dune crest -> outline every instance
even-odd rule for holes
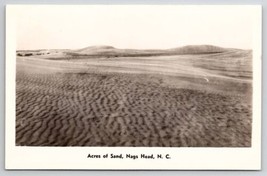
[[[77,52],[81,52],[85,53],[88,52],[92,52],[101,50],[114,49],[116,49],[112,46],[104,45],[94,45],[96,46],[92,46],[86,47],[75,51]]]
[[[189,45],[181,47],[171,49],[168,51],[177,53],[182,54],[194,54],[211,53],[219,53],[224,52],[230,50],[228,49],[216,46],[210,45]]]

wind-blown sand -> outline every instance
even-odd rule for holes
[[[252,88],[251,51],[235,50],[228,50],[219,53],[207,54],[154,56],[132,57],[98,57],[94,58],[85,56],[65,59],[63,58],[55,59],[51,56],[43,57],[17,57],[16,94],[16,145],[23,146],[134,146],[183,147],[251,147],[251,130],[252,118],[251,95]]]

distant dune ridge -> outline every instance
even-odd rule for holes
[[[167,51],[173,52],[179,54],[196,54],[215,53],[219,53],[224,52],[229,50],[226,49],[221,47],[210,45],[186,45],[188,46],[181,47],[170,49]]]
[[[215,53],[219,53],[227,51],[228,50],[220,47],[209,45],[191,45],[180,47],[162,50],[158,49],[140,50],[142,49],[118,49],[111,46],[99,45],[101,46],[92,46],[77,50],[71,51],[69,52],[72,53],[86,55],[99,55],[103,54],[118,55],[118,56],[125,55],[159,55],[157,54],[164,55],[185,54],[198,54]]]
[[[100,50],[106,50],[110,49],[108,50],[112,49],[116,49],[112,46],[104,45],[94,45],[96,46],[92,46],[86,47],[75,51],[80,52],[90,52]]]
[[[63,54],[64,55],[66,54],[72,56],[88,56],[107,57],[105,56],[114,57],[127,57],[129,56],[134,57],[145,56],[166,55],[170,55],[193,54],[199,54],[220,53],[225,52],[231,50],[231,49],[210,45],[189,45],[181,47],[166,49],[119,49],[112,46],[106,45],[94,45],[96,46],[91,46],[80,49],[72,50],[68,49],[62,50],[51,49],[39,50],[24,50],[26,51],[21,50],[17,51],[17,55],[20,56],[24,56],[23,53],[27,52],[26,56],[39,55],[45,55],[50,54],[48,55],[53,56],[53,54],[59,55],[59,53]]]

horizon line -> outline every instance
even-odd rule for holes
[[[254,50],[251,48],[243,48],[229,47],[225,47],[217,45],[207,44],[195,44],[181,45],[176,47],[164,48],[132,48],[124,48],[118,47],[111,45],[97,44],[95,45],[89,45],[84,47],[76,48],[48,48],[30,49],[16,49],[16,51],[20,51],[35,50],[76,50],[83,49],[91,47],[111,47],[115,49],[126,49],[143,50],[168,50],[172,49],[181,48],[189,46],[206,46],[217,47],[227,49],[232,49],[249,50]]]

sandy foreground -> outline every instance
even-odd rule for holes
[[[42,58],[37,56],[27,57],[17,57],[16,72],[16,145],[21,146],[141,146],[150,147],[154,146],[161,147],[247,147],[251,146],[252,111],[251,97],[252,91],[252,76],[251,51],[235,50],[227,52],[211,54],[138,57],[90,58],[64,59],[57,60]]]

